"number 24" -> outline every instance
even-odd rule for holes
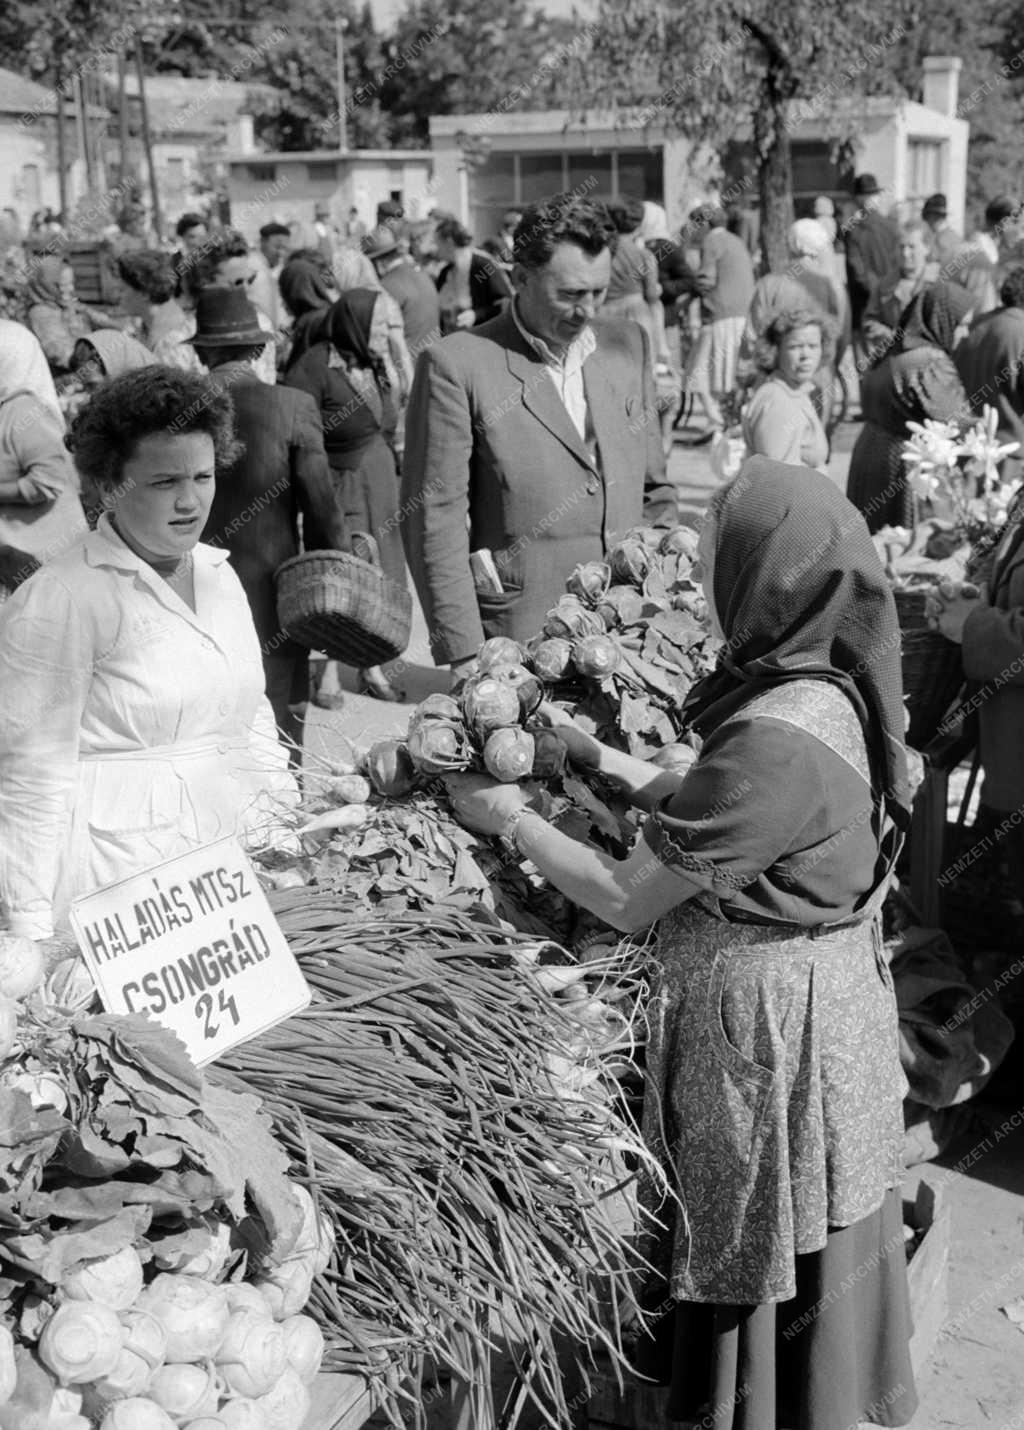
[[[203,993],[195,1004],[196,1017],[204,1020],[204,1039],[210,1039],[216,1037],[220,1024],[213,1021],[214,1001],[211,993]],[[239,1015],[234,997],[228,995],[223,988],[219,990],[218,1005],[220,1013],[230,1013],[233,1024],[237,1026],[239,1022]]]

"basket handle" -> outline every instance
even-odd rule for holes
[[[351,538],[351,554],[357,558],[379,569],[381,568],[381,560],[378,542],[372,534],[361,532],[354,532]]]

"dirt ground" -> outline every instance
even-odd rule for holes
[[[942,1157],[909,1173],[908,1184],[925,1175],[940,1191],[951,1212],[948,1313],[935,1349],[919,1385],[920,1407],[909,1430],[1024,1430],[1024,1332],[1000,1308],[1024,1296],[1024,1028],[1019,1041],[984,1095],[971,1105],[968,1126]],[[383,704],[354,693],[354,672],[346,672],[347,701],[340,712],[312,712],[305,741],[311,755],[337,756],[348,740],[365,745],[382,736],[404,733],[410,706]],[[417,609],[409,652],[393,669],[411,704],[447,686],[446,674],[433,669],[423,620]],[[684,514],[699,515],[715,482],[705,448],[685,449],[678,445],[669,464]],[[850,422],[839,429],[829,472],[842,487],[858,427]]]

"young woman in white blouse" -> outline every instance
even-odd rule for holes
[[[235,452],[230,402],[209,379],[154,365],[107,383],[76,417],[69,440],[79,472],[100,493],[105,510],[97,525],[71,553],[39,570],[7,602],[0,617],[0,893],[9,928],[42,939],[64,928],[70,900],[225,835],[253,836],[270,817],[276,801],[293,802],[297,794],[266,698],[260,650],[246,597],[225,553],[198,541],[213,497],[216,467]]]

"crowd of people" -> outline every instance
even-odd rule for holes
[[[892,982],[881,951],[877,915],[910,815],[896,609],[871,530],[913,520],[898,454],[908,423],[990,401],[1008,437],[1024,436],[1024,269],[1011,264],[1017,205],[995,200],[982,235],[965,243],[950,231],[940,194],[904,229],[883,214],[878,184],[860,175],[854,217],[840,225],[827,195],[791,228],[787,264],[763,273],[723,208],[701,204],[676,236],[657,203],[560,195],[505,215],[499,233],[481,245],[455,216],[439,215],[424,235],[385,202],[372,229],[351,213],[342,233],[320,211],[310,241],[296,248],[287,224],[267,221],[256,245],[191,213],[178,222],[176,252],[135,245],[117,255],[120,296],[105,314],[81,305],[59,256],[31,264],[24,321],[0,320],[0,685],[0,897],[9,929],[43,941],[63,929],[74,897],[230,832],[257,838],[271,805],[296,800],[310,655],[280,628],[273,573],[303,547],[370,554],[396,582],[412,573],[436,661],[460,680],[486,637],[533,637],[577,564],[599,561],[638,524],[671,529],[679,515],[665,460],[683,390],[701,401],[712,443],[738,427],[745,461],[715,492],[700,537],[698,576],[725,657],[681,712],[699,747],[685,773],[627,757],[544,709],[573,763],[599,771],[650,818],[625,860],[582,847],[531,809],[519,787],[468,774],[450,781],[452,808],[468,827],[503,837],[577,904],[626,932],[661,919],[662,971],[652,997],[646,1133],[684,1197],[686,1221],[669,1219],[649,1257],[661,1314],[651,1372],[671,1384],[673,1419],[749,1429],[835,1430],[885,1412],[884,1424],[906,1424],[915,1408],[899,1193],[902,1097]],[[1018,545],[999,554],[989,594],[956,592],[934,616],[976,670],[1020,661]],[[849,356],[859,374],[863,417],[845,497],[827,475],[835,370]],[[403,695],[382,668],[360,670],[361,688],[386,701]],[[337,704],[337,671],[326,670],[314,698]]]

